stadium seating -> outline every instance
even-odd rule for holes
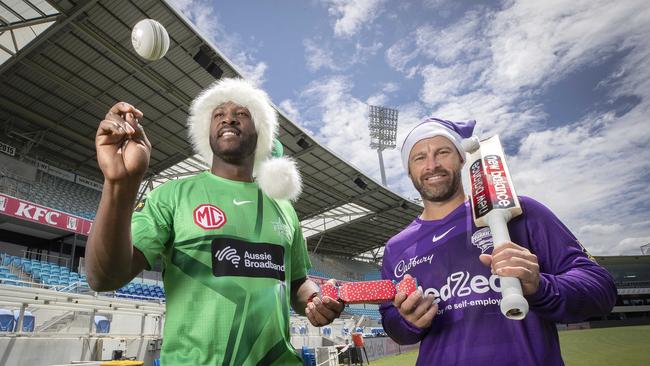
[[[35,318],[33,314],[29,311],[25,310],[23,318],[22,331],[25,332],[33,332],[35,327]],[[18,325],[20,313],[20,310],[13,310],[14,322],[14,331],[18,331]]]
[[[2,253],[2,266],[0,266],[0,280],[5,284],[24,286],[29,286],[29,282],[38,283],[58,289],[63,289],[69,286],[71,290],[89,291],[90,288],[86,280],[86,276],[70,270],[66,267],[45,261],[42,261],[14,256]],[[78,282],[79,286],[70,286]],[[14,269],[14,273],[11,273],[10,267]],[[23,278],[19,277],[16,273],[20,273]],[[16,280],[23,280],[17,283]]]
[[[107,317],[106,317],[102,315],[95,315],[94,318],[94,323],[96,328],[96,332],[99,333],[109,333],[110,329],[110,322]]]
[[[62,291],[75,292],[85,292],[90,291],[86,276],[70,270],[66,267],[45,261],[24,258],[1,253],[0,268],[0,283],[11,285],[28,286],[32,283],[40,284],[50,288]],[[133,281],[115,292],[116,297],[121,297],[142,300],[165,300],[165,294],[163,288],[157,285],[141,283]],[[20,273],[24,278],[20,277],[14,273]]]
[[[301,355],[302,355],[303,363],[304,366],[316,366],[316,359],[315,352],[314,348],[310,348],[306,346],[302,346]]]
[[[121,288],[116,291],[116,296],[136,299],[149,298],[160,299],[164,299],[165,296],[163,288],[157,285],[150,285],[142,283],[136,282],[132,282]]]
[[[101,194],[99,191],[83,186],[79,184],[56,177],[45,172],[39,171],[35,182],[21,181],[19,176],[6,176],[3,173],[0,179],[0,192],[4,193],[42,205],[91,220],[94,218]]]
[[[381,320],[381,315],[378,309],[378,305],[374,304],[366,304],[364,308],[363,305],[355,305],[357,306],[351,305],[345,307],[344,312],[354,315],[359,316],[364,316],[371,319],[377,320]]]
[[[13,313],[9,310],[5,309],[0,309],[0,332],[11,332],[14,330],[15,326],[15,321]]]
[[[101,194],[99,191],[50,175],[44,172],[39,172],[38,180],[34,185],[30,199],[33,202],[92,220],[94,218]]]
[[[329,326],[325,326],[321,328],[323,336],[330,337],[331,337],[332,332],[332,328]]]
[[[316,254],[310,254],[310,258],[312,263],[312,268],[308,271],[308,275],[326,278],[335,278],[342,281],[364,281],[381,279],[381,277],[378,266],[372,263],[359,261],[340,257],[329,257]]]

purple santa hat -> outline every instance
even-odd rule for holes
[[[421,140],[439,136],[447,137],[455,146],[464,162],[465,151],[462,145],[463,140],[471,138],[476,121],[474,120],[456,122],[432,117],[428,117],[410,131],[404,140],[401,150],[402,159],[404,168],[408,173],[408,159],[411,151],[414,145]]]

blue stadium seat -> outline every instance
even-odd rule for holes
[[[6,309],[0,309],[0,332],[11,332],[14,330],[15,324],[15,320],[12,312]]]
[[[301,351],[304,366],[316,366],[316,364],[315,349],[307,347],[308,346],[302,346],[302,353]]]
[[[29,311],[25,310],[24,315],[22,327],[22,331],[25,332],[33,332],[35,327],[35,318],[33,314]],[[18,321],[20,313],[20,310],[13,310],[15,324],[14,327],[14,331],[18,331],[17,326],[18,328]]]
[[[108,319],[104,316],[100,315],[96,315],[95,314],[94,321],[96,328],[96,332],[99,333],[109,333],[110,329],[110,323]]]
[[[329,326],[325,326],[321,328],[322,330],[323,335],[327,337],[331,336],[332,330],[333,329]]]

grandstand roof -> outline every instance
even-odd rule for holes
[[[116,101],[128,101],[144,112],[145,118],[141,121],[153,146],[148,178],[188,175],[203,169],[207,166],[195,157],[187,140],[185,122],[190,102],[197,93],[217,78],[239,76],[240,72],[186,19],[165,2],[157,1],[62,0],[50,1],[48,7],[35,0],[0,1],[0,42],[9,42],[21,28],[25,35],[31,31],[34,37],[13,48],[0,46],[5,54],[0,59],[0,118],[2,125],[0,136],[6,143],[17,144],[22,153],[101,181],[101,175],[95,159],[94,136],[99,121]],[[304,192],[295,207],[301,221],[333,212],[351,203],[363,208],[366,214],[354,216],[344,224],[332,228],[326,227],[309,237],[308,246],[319,253],[352,256],[383,246],[387,239],[409,223],[421,210],[420,206],[387,189],[312,139],[306,132],[280,113],[280,139],[287,153],[298,161],[303,176]],[[153,18],[162,23],[169,32],[171,40],[169,51],[163,59],[153,62],[145,62],[132,50],[130,37],[132,25],[144,18]]]

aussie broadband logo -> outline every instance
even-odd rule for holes
[[[400,260],[397,264],[394,269],[394,273],[395,277],[400,278],[406,273],[413,268],[418,265],[425,263],[431,264],[434,255],[432,254],[428,256],[418,257],[417,255],[406,260]]]
[[[432,294],[435,298],[434,303],[445,302],[453,297],[464,297],[474,293],[478,294],[482,294],[491,290],[494,292],[501,292],[500,284],[497,275],[491,275],[489,278],[482,275],[476,275],[472,276],[468,271],[459,271],[451,274],[446,278],[446,282],[439,288],[430,288],[424,289],[419,285],[419,289],[426,295]]]
[[[262,277],[278,279],[283,281],[285,277],[284,254],[284,246],[266,243],[254,243],[228,238],[217,238],[212,241],[212,265],[213,275],[217,277],[226,276],[253,277]]]
[[[237,250],[234,249],[229,246],[227,246],[224,248],[216,251],[215,258],[219,261],[228,261],[232,263],[235,267],[236,268],[238,268],[241,257],[237,254]]]
[[[225,213],[218,207],[210,204],[202,204],[195,208],[193,213],[193,217],[195,224],[202,228],[206,230],[210,230],[217,229],[221,228],[227,221]]]

